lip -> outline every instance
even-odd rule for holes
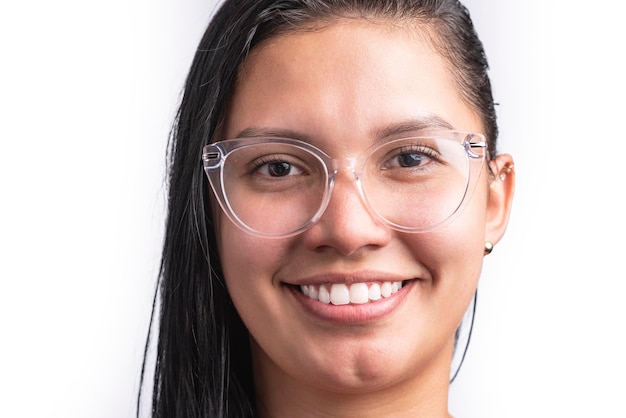
[[[387,275],[377,275],[368,274],[362,275],[313,277],[302,281],[302,284],[318,284],[341,283],[348,284],[361,282],[402,281],[403,285],[400,290],[389,297],[364,304],[357,304],[339,305],[326,304],[308,297],[299,290],[299,284],[285,284],[286,288],[290,293],[297,304],[309,315],[318,320],[343,325],[364,325],[373,323],[381,320],[392,313],[401,305],[412,288],[419,279],[402,279],[396,276],[392,278]]]
[[[375,271],[360,271],[362,272],[340,273],[332,273],[318,274],[292,281],[293,282],[285,282],[286,284],[295,286],[306,285],[339,284],[344,284],[349,285],[355,283],[392,282],[404,281],[414,279],[410,276],[403,276],[395,274],[384,273]]]

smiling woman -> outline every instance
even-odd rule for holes
[[[466,10],[456,1],[379,1],[336,0],[282,1],[226,1],[208,27],[190,71],[171,143],[168,223],[162,261],[160,322],[153,402],[154,417],[199,416],[448,416],[447,396],[458,328],[475,294],[484,257],[505,233],[515,183],[511,156],[496,153],[497,129],[485,57]]]

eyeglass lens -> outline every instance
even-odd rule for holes
[[[442,222],[454,214],[463,201],[468,186],[470,167],[468,157],[463,145],[456,141],[438,138],[405,138],[386,143],[377,148],[354,168],[364,200],[372,214],[393,227],[408,230],[423,230]],[[330,159],[294,144],[268,142],[239,147],[228,154],[223,164],[222,183],[226,204],[238,220],[252,230],[266,235],[283,235],[291,233],[305,226],[321,214],[330,197],[333,175]]]

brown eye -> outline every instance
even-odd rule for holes
[[[437,160],[436,152],[434,150],[421,146],[407,146],[396,150],[388,155],[388,159],[384,164],[384,169],[405,168],[421,168]]]
[[[303,174],[304,172],[299,166],[289,162],[285,157],[273,156],[259,158],[258,160],[254,165],[253,174],[264,176],[275,178],[280,177],[285,177]]]
[[[402,154],[397,157],[397,162],[400,167],[417,167],[423,164],[428,162],[428,157],[418,153],[405,153],[407,154]]]
[[[278,162],[272,163],[266,165],[269,175],[275,177],[280,177],[289,175],[292,167],[290,163],[284,162]]]

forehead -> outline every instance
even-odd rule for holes
[[[317,29],[297,31],[279,35],[256,47],[241,67],[227,114],[224,133],[226,137],[235,137],[243,129],[260,128],[305,129],[308,136],[341,135],[372,135],[373,131],[385,130],[385,125],[422,117],[435,117],[447,121],[451,127],[461,130],[477,130],[477,119],[461,99],[447,61],[432,48],[425,30],[421,32],[419,26],[405,24],[400,26],[383,21],[348,20],[344,19],[331,22]]]

